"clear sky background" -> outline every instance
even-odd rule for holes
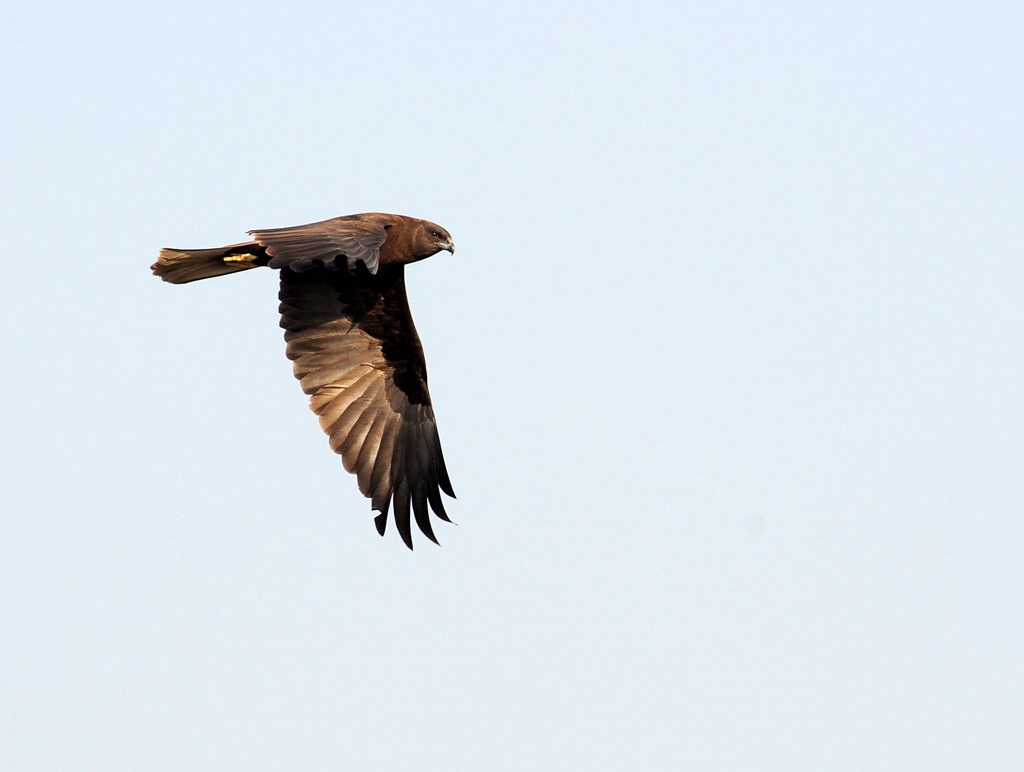
[[[1018,770],[1024,768],[1024,363],[1024,151],[1024,7],[1019,2],[227,3],[7,3],[0,15],[0,221],[4,270],[0,564],[0,766],[5,770],[566,770]],[[437,525],[442,547],[376,536],[368,504],[329,449],[283,354],[274,273],[262,270],[180,287],[158,282],[147,270],[161,246],[214,246],[244,239],[244,232],[374,209],[431,218],[452,231],[458,248],[408,270],[410,300],[425,347],[439,427],[458,500],[448,507],[458,526]]]

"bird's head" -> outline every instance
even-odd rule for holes
[[[443,227],[428,221],[419,221],[413,236],[413,254],[414,260],[424,259],[444,250],[454,254],[454,244],[450,234]]]

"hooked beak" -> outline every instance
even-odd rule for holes
[[[449,238],[446,243],[442,248],[442,249],[450,252],[450,254],[454,255],[455,249],[453,241]]]

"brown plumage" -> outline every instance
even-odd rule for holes
[[[396,215],[369,212],[288,228],[250,231],[253,241],[212,249],[163,249],[152,271],[170,283],[184,283],[263,266],[281,270],[280,298],[281,326],[285,329],[286,353],[333,450],[341,455],[344,468],[356,475],[360,491],[370,499],[378,531],[383,535],[390,507],[403,542],[412,549],[411,520],[436,544],[428,510],[448,522],[440,492],[455,497],[445,466],[428,389],[424,355],[409,308],[404,284],[404,266],[454,247],[449,233],[432,222]]]

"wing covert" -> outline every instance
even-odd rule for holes
[[[356,271],[361,262],[371,274],[376,274],[379,267],[379,251],[387,236],[385,224],[363,215],[351,215],[303,225],[276,229],[253,230],[249,232],[256,242],[265,247],[270,258],[268,266],[277,269],[289,268],[300,273],[319,264],[333,266],[338,258],[342,258],[350,271]]]

